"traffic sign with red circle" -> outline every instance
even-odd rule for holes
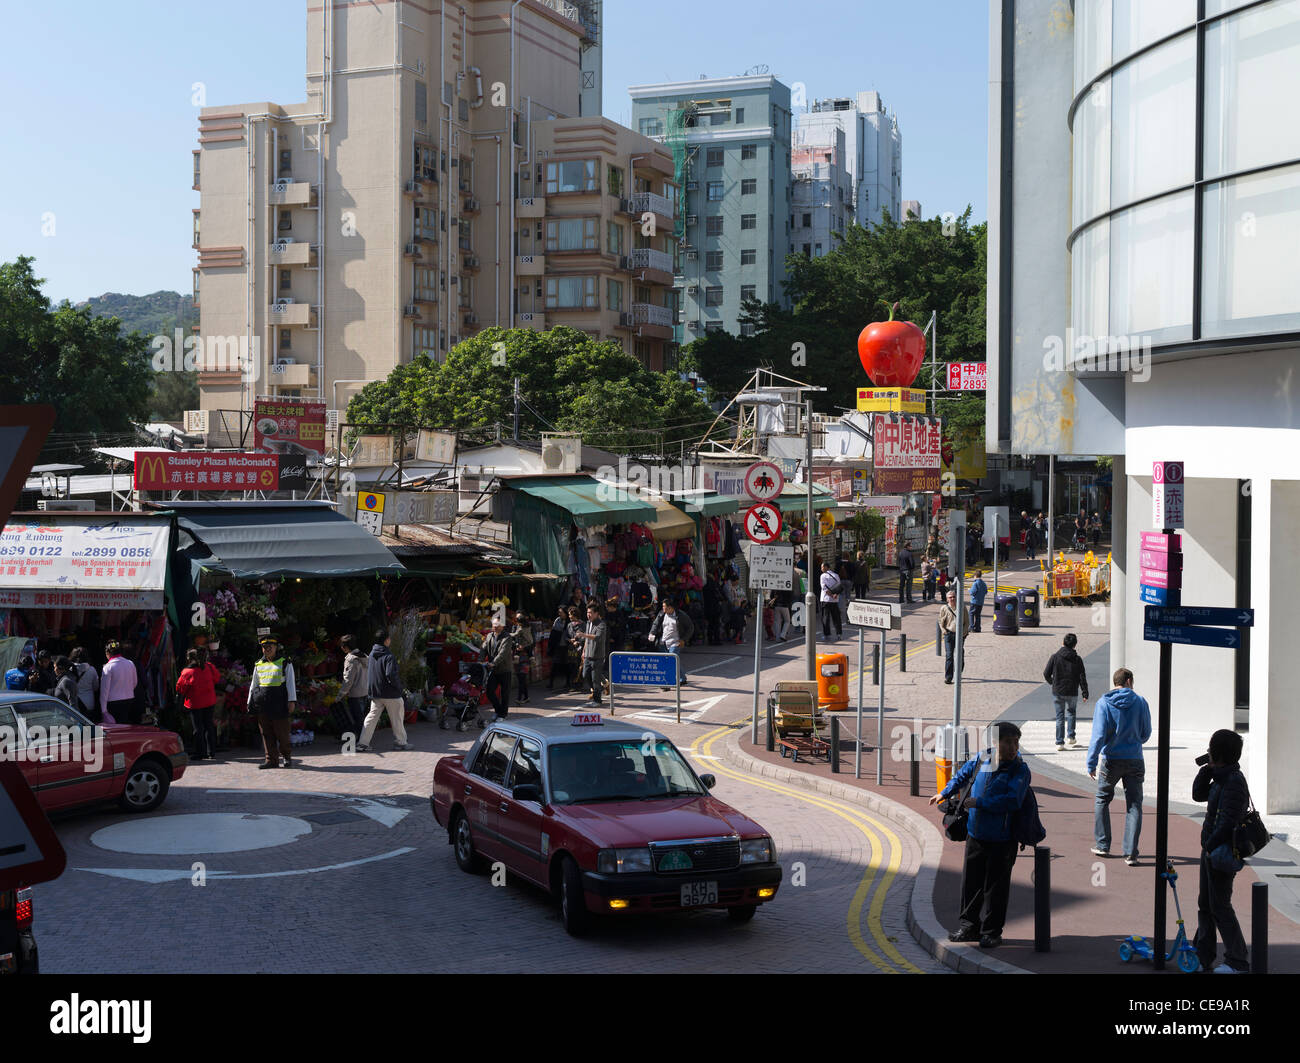
[[[744,522],[745,531],[750,540],[762,544],[770,543],[778,540],[782,527],[782,517],[780,511],[774,507],[765,503],[759,503],[749,508],[746,512]]]
[[[769,502],[781,495],[784,485],[784,477],[779,467],[770,462],[761,461],[753,464],[746,471],[744,477],[744,486],[748,496],[758,502]]]

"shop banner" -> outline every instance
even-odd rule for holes
[[[893,566],[897,564],[897,516],[886,516],[885,534],[884,539],[885,544],[883,565],[888,566]]]
[[[876,470],[889,469],[939,469],[941,464],[942,432],[938,419],[911,417],[896,423],[888,416],[877,414],[874,418],[873,447],[873,463]]]
[[[383,523],[385,527],[404,524],[448,524],[455,520],[457,513],[457,492],[450,490],[386,492],[387,502],[383,511]]]
[[[894,387],[857,388],[857,411],[862,412],[882,411],[900,413],[925,413],[927,393],[921,389]]]
[[[853,484],[854,470],[840,467],[814,467],[813,479],[814,483],[827,487],[836,501],[850,501],[853,493]]]
[[[0,608],[40,609],[59,608],[111,610],[160,610],[164,608],[164,591],[114,591],[76,590],[58,591],[8,590],[0,589]]]
[[[869,496],[860,499],[858,504],[863,508],[874,510],[887,520],[901,516],[904,509],[904,499],[900,496]]]
[[[306,490],[305,456],[276,453],[246,453],[199,451],[164,452],[136,452],[134,467],[134,488],[139,491],[187,491],[204,492]]]
[[[724,466],[701,463],[700,472],[703,481],[702,485],[704,489],[741,498],[746,497],[744,475],[748,465],[732,465]]]
[[[353,467],[388,466],[398,462],[398,437],[394,435],[363,435],[358,437],[349,459]],[[412,437],[404,442],[401,460],[405,462],[414,461],[417,453],[416,440]]]
[[[454,463],[456,448],[456,434],[452,432],[439,432],[421,429],[416,442],[416,460],[447,464]]]
[[[874,491],[885,494],[906,494],[918,492],[935,492],[941,489],[941,472],[937,469],[877,469],[873,475],[873,485]]]
[[[258,451],[272,449],[268,444],[280,443],[290,444],[322,455],[325,449],[326,403],[273,400],[256,400],[254,407],[254,447]]]
[[[160,598],[165,585],[169,525],[166,521],[145,521],[128,517],[121,520],[90,520],[71,522],[64,519],[7,524],[0,534],[0,588],[23,595],[42,590],[71,591],[87,590],[120,592],[156,591]]]
[[[978,390],[982,391],[987,389],[987,363],[981,362],[954,362],[948,364],[947,369],[948,390]]]

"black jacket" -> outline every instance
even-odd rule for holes
[[[913,572],[915,565],[913,556],[909,548],[905,547],[898,554],[897,562],[900,573],[909,575]]]
[[[388,647],[376,643],[372,648],[368,670],[368,694],[370,698],[389,699],[403,698],[403,690],[397,660]]]
[[[679,609],[674,612],[678,627],[678,636],[683,646],[689,645],[691,639],[694,633],[694,626],[689,616]],[[661,640],[665,614],[661,611],[652,625],[651,634],[657,643]]]
[[[1247,781],[1238,764],[1216,767],[1203,765],[1193,783],[1192,796],[1194,801],[1208,801],[1207,813],[1202,827],[1201,838],[1202,849],[1209,852],[1223,844],[1232,844],[1234,831],[1244,819],[1248,811],[1250,799]]]
[[[1062,646],[1049,660],[1043,672],[1044,681],[1051,684],[1053,696],[1076,697],[1081,690],[1085,699],[1089,697],[1085,668],[1082,660],[1074,649]]]

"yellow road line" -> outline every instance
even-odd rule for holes
[[[714,767],[714,771],[730,778],[799,800],[833,813],[859,829],[867,839],[871,854],[868,865],[846,913],[846,927],[851,942],[858,951],[879,969],[888,973],[898,973],[890,967],[890,963],[911,973],[921,973],[919,969],[904,958],[884,932],[882,918],[885,899],[902,863],[902,842],[888,826],[863,812],[844,807],[787,785],[745,775],[729,768]],[[866,941],[861,932],[862,910],[880,873],[884,847],[876,830],[881,832],[889,843],[888,863],[872,897],[868,912],[868,927],[880,950],[889,958],[887,963]],[[734,724],[721,727],[701,737],[697,743],[703,756],[709,756],[712,745],[733,728]]]

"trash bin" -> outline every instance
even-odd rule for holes
[[[994,621],[993,628],[994,634],[1005,635],[1017,635],[1019,630],[1018,615],[1018,599],[1015,594],[1007,593],[998,593],[995,598]]]
[[[832,711],[846,710],[849,706],[848,683],[848,657],[844,654],[819,654],[816,659],[817,663],[818,698],[821,709]]]
[[[1017,605],[1017,618],[1019,626],[1026,627],[1038,627],[1040,623],[1040,600],[1039,591],[1035,588],[1021,588],[1016,591]]]
[[[936,781],[937,791],[941,791],[947,785],[955,773],[956,767],[969,759],[969,741],[967,729],[963,727],[954,728],[952,724],[945,724],[940,729],[936,737]]]

